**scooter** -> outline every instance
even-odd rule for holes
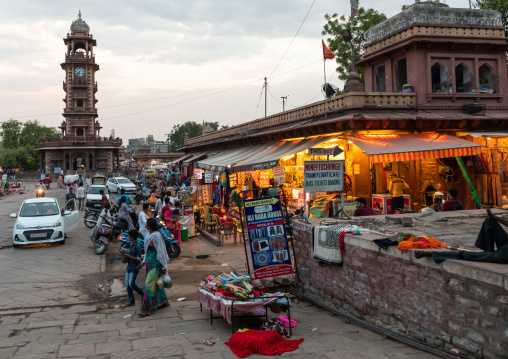
[[[36,198],[41,198],[45,197],[45,191],[43,187],[39,187],[37,188],[36,189]]]
[[[97,223],[94,227],[91,234],[91,239],[94,245],[95,249],[95,253],[98,255],[102,255],[106,250],[110,240],[113,238],[113,224],[111,220],[105,215],[101,213],[102,219],[101,223]]]
[[[138,189],[136,194],[133,196],[134,202],[135,200],[136,205],[139,205],[143,200],[144,202],[145,198],[143,191],[140,189]]]
[[[87,207],[85,207],[85,213],[84,220],[85,226],[89,228],[93,228],[96,224],[99,218],[100,212],[100,210],[96,210],[90,209]]]
[[[173,239],[173,235],[165,228],[163,223],[159,222],[159,231],[162,235],[165,241],[167,252],[169,257],[173,259],[178,257],[181,253],[181,249],[177,241]],[[122,231],[118,238],[122,243],[120,248],[120,252],[124,253],[128,253],[131,245],[131,243],[126,232]],[[144,240],[143,236],[140,232],[137,240],[138,244],[144,249]]]

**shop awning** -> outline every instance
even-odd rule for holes
[[[193,154],[192,155],[192,156],[184,160],[183,165],[187,166],[193,161],[201,159],[207,155],[212,153],[212,152],[208,151],[204,152],[201,152]],[[215,151],[214,153],[217,153],[217,151]]]
[[[280,159],[287,156],[307,149],[318,145],[331,139],[330,135],[325,137],[320,137],[289,141],[284,141],[276,143],[262,151],[232,167],[232,172],[241,172],[266,169],[277,167]]]
[[[175,164],[180,162],[186,159],[191,157],[193,155],[191,154],[187,154],[177,159],[170,162],[171,164]]]
[[[212,170],[217,169],[221,170],[233,165],[248,158],[265,149],[273,143],[269,143],[267,144],[246,146],[228,149],[227,149],[205,159],[197,162],[197,167],[204,169],[210,169]]]
[[[492,132],[468,132],[468,136],[469,135],[476,138],[483,137],[508,137],[508,133]]]
[[[371,157],[372,163],[377,163],[397,161],[422,160],[448,157],[476,155],[480,152],[481,145],[457,137],[444,134],[432,133],[425,133],[423,134],[383,135],[346,135],[345,137],[356,145]]]

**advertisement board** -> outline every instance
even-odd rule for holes
[[[204,183],[211,183],[213,182],[212,177],[212,172],[210,171],[205,171],[204,174]]]
[[[254,278],[259,279],[291,274],[293,271],[282,209],[282,203],[279,195],[248,200],[243,201],[246,223],[251,256],[254,272]]]
[[[304,161],[304,192],[307,193],[319,192],[338,191],[343,191],[344,161]]]
[[[203,170],[199,169],[195,168],[197,169],[194,169],[194,174],[196,179],[202,179],[202,176]]]
[[[285,179],[285,171],[284,167],[280,166],[273,168],[274,181],[275,185],[278,185],[283,184],[286,182]]]

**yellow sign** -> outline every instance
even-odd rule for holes
[[[260,200],[245,202],[245,207],[253,207],[265,205],[270,204],[274,204],[278,202],[278,199],[274,197],[270,197],[270,198]]]

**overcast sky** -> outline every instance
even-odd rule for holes
[[[264,76],[268,77],[269,89],[267,112],[271,115],[282,111],[281,96],[287,96],[287,110],[323,99],[319,88],[323,82],[323,69],[321,43],[325,13],[349,14],[349,1],[316,0],[298,35],[274,72],[314,0],[209,0],[205,1],[143,0],[84,0],[80,1],[34,0],[0,0],[0,122],[11,117],[24,121],[35,119],[48,126],[58,126],[62,120],[64,71],[60,68],[66,49],[63,40],[80,10],[97,43],[94,53],[101,70],[95,75],[98,82],[97,105],[103,135],[108,136],[112,130],[127,143],[127,139],[154,134],[156,139],[163,140],[175,124],[193,121],[200,123],[204,120],[227,125],[239,124],[264,116],[264,97],[259,102]],[[360,6],[374,8],[390,17],[399,12],[402,5],[413,3],[405,0],[362,0]],[[330,83],[343,87],[334,71],[336,63],[327,60],[326,73]],[[450,7],[468,7],[468,0],[447,0]]]

